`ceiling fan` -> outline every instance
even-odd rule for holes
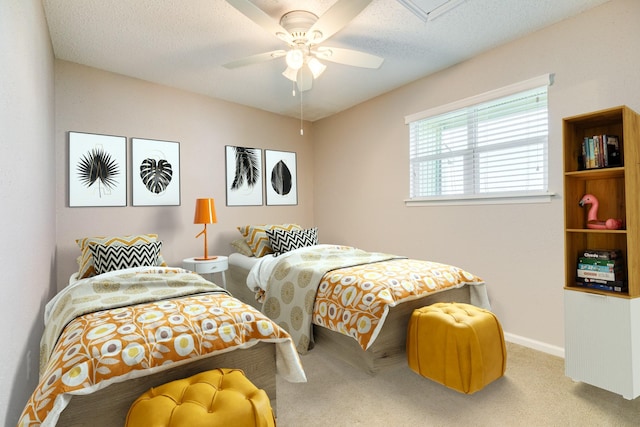
[[[285,56],[287,67],[283,75],[295,83],[300,92],[312,89],[313,79],[319,77],[327,67],[319,61],[324,60],[352,66],[375,69],[381,66],[384,59],[375,55],[349,49],[323,46],[319,45],[340,30],[351,20],[357,16],[372,0],[339,0],[320,17],[308,11],[296,10],[285,13],[278,22],[248,0],[227,0],[228,3],[257,24],[288,45],[288,49],[276,50],[250,56],[224,64],[225,68],[232,69],[278,58]]]

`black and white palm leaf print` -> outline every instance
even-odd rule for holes
[[[140,165],[140,176],[145,187],[151,192],[155,194],[160,194],[165,191],[171,182],[173,173],[172,166],[170,162],[164,159],[157,160],[152,158],[145,158]]]
[[[260,176],[260,166],[258,156],[255,149],[240,147],[233,147],[235,151],[235,176],[231,186],[232,191],[240,188],[246,180],[246,182],[248,187],[253,188],[257,183]]]
[[[274,191],[278,194],[283,196],[289,194],[292,188],[292,175],[290,170],[284,161],[280,160],[272,169],[271,176],[271,184]]]
[[[116,161],[110,154],[99,147],[95,147],[89,152],[85,153],[79,161],[77,168],[78,177],[81,184],[88,188],[98,183],[100,197],[102,196],[101,185],[108,189],[114,189],[118,184],[117,178],[120,173],[119,167]]]

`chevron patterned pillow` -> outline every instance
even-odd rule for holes
[[[267,235],[272,249],[275,256],[296,249],[309,246],[316,245],[318,241],[317,234],[317,227],[301,230],[290,230],[292,231],[278,229],[266,230]]]
[[[79,269],[78,274],[78,279],[90,277],[96,274],[94,267],[94,260],[90,246],[98,244],[113,246],[128,246],[148,243],[157,241],[158,234],[140,234],[136,235],[108,236],[102,236],[86,237],[75,240],[80,249],[81,254],[78,260]],[[162,266],[167,265],[160,253],[158,259],[155,265]]]
[[[162,245],[162,241],[150,242],[152,243],[134,245],[128,246],[95,244],[90,246],[94,259],[94,266],[96,274],[100,274],[112,271],[143,266],[155,266]]]
[[[270,254],[273,252],[266,234],[266,230],[273,230],[277,229],[282,230],[292,230],[296,229],[301,231],[302,227],[296,224],[281,224],[279,225],[250,225],[237,227],[239,231],[245,239],[252,252],[255,257],[261,257],[265,255]]]

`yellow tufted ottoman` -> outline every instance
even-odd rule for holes
[[[409,322],[407,336],[407,355],[409,368],[421,375],[458,391],[469,394],[476,392],[503,375],[506,368],[506,351],[502,328],[497,318],[492,312],[468,304],[458,303],[437,303],[414,310]]]
[[[125,427],[200,427],[226,426],[259,427],[275,426],[275,420],[268,396],[264,390],[259,389],[247,379],[241,370],[229,369],[216,369],[198,374],[188,378],[170,382],[150,390],[139,397],[130,407],[127,417]]]

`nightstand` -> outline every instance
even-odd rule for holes
[[[183,268],[199,274],[208,274],[221,273],[222,277],[222,286],[226,291],[226,277],[225,273],[228,268],[228,257],[224,256],[217,256],[216,258],[205,260],[199,260],[195,258],[188,258],[183,260]]]

